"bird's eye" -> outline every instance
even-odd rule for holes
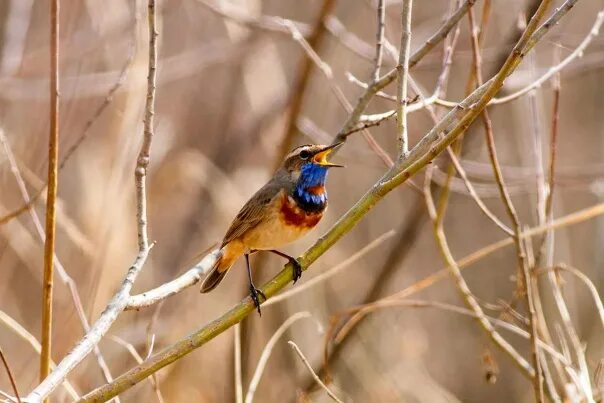
[[[310,157],[310,152],[307,150],[302,150],[299,155],[301,159],[306,160]]]

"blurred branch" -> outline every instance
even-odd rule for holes
[[[567,265],[561,262],[552,269],[547,269],[547,272],[555,271],[565,271],[571,273],[585,284],[589,290],[599,315],[600,321],[604,331],[604,307],[603,300],[600,296],[597,288],[589,278],[584,273],[577,269],[573,267]]]
[[[530,23],[504,65],[494,77],[471,94],[458,106],[451,111],[432,129],[427,133],[411,151],[408,158],[403,161],[397,161],[373,187],[346,213],[337,222],[333,227],[299,258],[303,271],[344,236],[380,201],[390,192],[399,186],[429,163],[462,134],[478,116],[488,103],[501,88],[506,78],[517,68],[524,56],[552,26],[552,22],[560,19],[570,9],[562,7],[555,12],[545,24],[538,28],[536,22]],[[192,334],[150,357],[146,362],[131,369],[117,378],[111,383],[95,389],[82,398],[82,402],[110,398],[128,389],[148,376],[196,349],[240,321],[255,309],[251,298],[247,297],[223,315]],[[261,288],[263,292],[268,298],[276,294],[292,281],[292,264],[287,264],[283,270]],[[363,94],[341,131],[349,130],[350,122],[354,126],[370,99],[380,88],[374,86],[368,95]],[[443,133],[456,119],[460,119],[447,133]]]
[[[576,59],[581,58],[587,48],[591,43],[595,37],[599,35],[599,32],[604,21],[604,9],[598,13],[595,21],[588,34],[581,42],[566,58],[556,65],[548,69],[541,77],[522,88],[506,96],[493,98],[488,105],[499,105],[511,102],[519,98],[533,90],[539,88],[546,82],[551,79]],[[455,107],[457,102],[447,100],[432,96],[426,99],[426,104],[435,104],[451,108]],[[378,92],[377,96],[396,102],[396,97],[384,93]],[[573,7],[576,0],[566,3],[563,7],[568,8]],[[422,108],[421,104],[414,108],[410,107],[409,112],[413,112]],[[367,85],[357,80],[352,81],[367,89]],[[552,22],[554,25],[557,21]]]
[[[67,286],[77,314],[85,334],[90,330],[89,324],[76,283],[68,273],[56,254],[54,252],[53,261],[60,279]],[[30,205],[32,200],[29,195],[24,181],[13,153],[3,130],[0,127],[0,142],[4,149],[9,165],[17,183],[20,192],[26,206]],[[34,208],[31,206],[28,210],[35,229],[39,239],[43,244],[45,238],[44,229],[38,214]],[[98,345],[95,345],[94,352],[104,377],[109,383],[113,378],[107,364],[102,354]]]
[[[149,53],[147,87],[147,92],[144,121],[143,140],[136,164],[135,175],[138,245],[139,247],[138,254],[133,264],[129,269],[120,287],[109,303],[104,311],[81,341],[65,356],[52,373],[29,394],[28,399],[35,401],[45,399],[67,376],[72,369],[82,361],[107,332],[113,323],[124,309],[128,302],[133,285],[147,258],[152,245],[149,244],[147,230],[146,187],[146,172],[149,162],[150,147],[154,131],[153,123],[155,99],[157,54],[157,39],[155,5],[155,0],[148,0]],[[49,179],[49,189],[52,182]]]
[[[378,0],[377,9],[377,22],[376,43],[376,47],[374,63],[374,68],[372,77],[374,82],[378,81],[380,77],[380,71],[382,63],[385,31],[385,14],[386,8],[384,4],[384,0]]]
[[[284,321],[281,325],[273,334],[267,343],[262,352],[247,391],[244,402],[247,403],[252,403],[254,398],[255,393],[269,358],[279,338],[296,322],[301,319],[310,318],[312,319],[312,315],[308,312],[305,311],[299,312],[292,315]]]
[[[335,141],[344,141],[346,138],[345,134],[356,126],[361,116],[371,100],[379,91],[396,79],[397,70],[393,69],[378,81],[371,84],[359,98],[355,107],[338,134]],[[412,54],[409,60],[409,69],[413,68],[417,63],[439,43],[443,40],[465,14],[470,6],[474,4],[476,0],[466,0],[463,5],[456,10],[441,26],[419,49]]]
[[[241,323],[234,325],[234,365],[235,393],[236,403],[243,403],[243,386],[242,375],[241,334]]]
[[[317,383],[321,388],[325,390],[325,391],[331,399],[339,403],[343,403],[321,380],[314,371],[312,367],[297,345],[291,340],[287,342],[294,350],[300,358]]]
[[[291,31],[293,39],[300,44],[309,57],[317,66],[326,78],[334,94],[347,113],[351,113],[353,109],[352,106],[345,96],[342,90],[333,79],[333,73],[331,68],[327,63],[323,62],[316,52],[312,48],[293,24],[286,22],[286,24]],[[391,167],[394,163],[385,151],[373,137],[367,129],[363,129],[362,132],[365,139],[369,146],[380,158],[387,167]]]
[[[48,183],[46,211],[44,250],[44,262],[42,300],[42,326],[40,364],[40,381],[44,380],[50,371],[52,324],[54,256],[56,229],[56,204],[58,181],[59,116],[59,0],[51,0],[50,6],[50,128],[48,148]]]
[[[288,290],[276,296],[265,302],[264,306],[268,306],[282,301],[307,290],[339,273],[343,270],[348,268],[371,251],[376,248],[395,235],[395,230],[391,230],[374,239],[358,251],[353,254],[343,261],[338,264],[303,283],[299,286]]]
[[[382,294],[385,288],[391,284],[393,276],[398,270],[404,268],[403,263],[417,240],[426,218],[426,210],[420,197],[416,197],[410,210],[407,214],[408,218],[398,231],[398,236],[390,250],[384,262],[373,278],[375,279],[372,285],[361,300],[360,304],[366,304],[375,300]],[[332,362],[338,358],[341,354],[346,345],[346,341],[352,340],[350,337],[333,346],[331,350],[327,344],[324,345],[324,356],[323,365],[320,372],[320,376],[324,379],[330,376],[329,371]],[[314,381],[309,380],[304,389],[307,394],[309,393],[311,388],[315,385]],[[267,302],[278,299],[284,294],[280,294]],[[298,290],[296,289],[287,292]]]
[[[397,66],[397,78],[398,82],[397,89],[397,130],[399,145],[399,158],[406,158],[409,151],[408,136],[407,109],[407,84],[409,76],[409,65],[411,38],[411,20],[413,0],[403,0],[401,16],[402,24],[401,42],[400,49],[399,60]]]
[[[480,317],[471,309],[467,309],[441,302],[416,300],[401,299],[399,300],[387,300],[377,301],[372,304],[372,311],[380,309],[396,307],[430,308],[434,308],[472,317],[477,319]],[[503,320],[484,315],[484,318],[489,321],[491,327],[497,326],[505,329],[523,338],[530,340],[530,333],[511,323]],[[552,357],[559,361],[570,371],[575,372],[571,362],[566,357],[551,346],[541,340],[538,340],[540,347]],[[347,311],[341,315],[346,315],[359,307]]]
[[[131,356],[133,357],[137,364],[141,364],[144,360],[133,345],[124,340],[118,336],[110,335],[109,338],[110,339],[126,349]],[[150,376],[149,379],[150,384],[156,395],[159,403],[163,403],[164,401],[161,391],[159,387],[158,381],[156,376]]]
[[[594,23],[586,37],[581,42],[565,59],[556,65],[548,69],[548,71],[539,78],[523,88],[507,96],[493,99],[490,104],[494,105],[506,103],[516,99],[539,87],[558,73],[574,60],[582,57],[586,49],[592,41],[598,34],[604,20],[604,10],[601,10],[597,15],[597,17]]]
[[[17,402],[20,403],[22,402],[19,394],[17,386],[15,382],[15,379],[9,366],[3,351],[0,347],[0,359],[1,359],[6,371],[12,388],[16,398]]]
[[[272,168],[276,170],[284,157],[292,147],[294,137],[297,132],[296,125],[298,119],[301,113],[306,92],[310,79],[313,62],[313,58],[309,52],[305,52],[300,63],[292,92],[285,131],[277,151],[276,165]],[[336,3],[336,0],[323,0],[317,19],[307,40],[308,47],[316,53],[321,44],[326,31],[324,24],[327,15],[331,13]]]
[[[558,229],[584,222],[604,214],[604,203],[600,203],[554,220],[551,224],[547,224],[526,230],[521,233],[522,238],[531,238],[545,233],[551,229]],[[450,267],[446,267],[383,299],[381,301],[402,299],[415,294],[443,280],[450,278]],[[457,266],[462,270],[469,267],[473,264],[490,255],[506,247],[514,244],[513,240],[509,237],[483,247],[457,260]],[[354,326],[364,317],[366,313],[371,311],[374,303],[368,303],[359,308],[342,327],[341,326],[335,341],[339,343]]]
[[[228,2],[222,2],[220,6],[211,1],[201,0],[197,0],[198,3],[216,14],[251,28],[259,29],[280,34],[289,35],[289,31],[284,22],[288,21],[295,25],[300,32],[306,37],[311,37],[313,32],[313,27],[308,24],[281,17],[264,15],[260,16],[255,16],[251,15],[244,10]],[[347,30],[340,20],[333,15],[327,14],[323,19],[324,28],[347,48],[362,58],[369,60],[371,59],[371,46],[352,33]]]
[[[3,311],[0,310],[0,323],[4,324],[9,329],[14,332],[17,336],[31,346],[38,356],[41,352],[41,345],[38,340],[14,319]],[[65,390],[73,400],[79,399],[79,396],[75,389],[68,380],[64,380],[62,384]],[[56,368],[55,363],[51,360],[50,364],[52,369]]]
[[[109,91],[102,102],[85,124],[82,132],[77,139],[65,152],[59,164],[58,171],[62,170],[71,157],[87,137],[93,125],[111,103],[113,101],[115,93],[121,88],[125,81],[129,69],[130,69],[135,52],[133,44],[130,53],[120,73],[118,78]],[[45,184],[29,198],[23,205],[0,218],[0,225],[3,225],[33,207],[46,188]]]
[[[520,221],[510,196],[507,190],[498,159],[491,121],[486,107],[482,112],[482,119],[484,124],[488,154],[493,168],[493,172],[505,207],[514,231],[513,239],[516,247],[518,263],[523,279],[524,288],[523,292],[529,314],[531,333],[531,342],[532,346],[531,355],[532,364],[534,369],[533,383],[536,402],[540,403],[544,401],[543,377],[538,341],[538,318],[536,313],[533,280],[526,258],[526,252],[520,237],[521,229]],[[531,39],[525,34],[535,32],[549,7],[551,0],[542,0],[538,8],[533,15],[518,43],[527,42]],[[482,84],[481,59],[476,32],[472,29],[472,47],[475,64],[476,77],[478,84]],[[514,50],[519,49],[515,46]]]

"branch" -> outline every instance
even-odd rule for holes
[[[344,141],[347,137],[342,134],[349,131],[355,127],[364,111],[373,97],[382,89],[388,85],[396,79],[397,70],[393,69],[377,82],[371,84],[359,98],[356,106],[351,113],[348,119],[341,129],[334,141]],[[443,40],[465,14],[469,8],[474,4],[476,0],[466,0],[463,5],[459,7],[427,41],[410,57],[409,64],[409,68],[412,68],[428,53],[439,43]]]
[[[9,380],[17,401],[19,403],[23,402],[22,401],[20,397],[16,383],[13,375],[9,365],[3,352],[1,348],[0,349],[0,358],[4,366],[8,376]]]
[[[409,152],[408,137],[407,110],[407,84],[409,76],[409,65],[411,38],[411,20],[413,0],[403,0],[402,11],[401,15],[402,25],[401,43],[400,48],[399,61],[397,67],[397,77],[398,81],[397,92],[397,132],[399,140],[399,158],[405,158]]]
[[[321,380],[314,371],[312,367],[297,345],[291,340],[287,342],[291,346],[307,368],[310,373],[320,387],[325,390],[329,397],[333,400],[339,403],[343,403],[343,401],[338,398]]]
[[[52,0],[50,4],[50,124],[48,164],[48,184],[46,210],[44,252],[42,323],[42,333],[41,340],[42,348],[40,358],[40,380],[45,379],[50,370],[51,352],[51,340],[52,318],[54,257],[56,228],[56,204],[58,181],[59,113],[59,16],[59,0]]]
[[[525,299],[529,315],[531,331],[531,359],[534,370],[533,384],[536,402],[544,402],[543,376],[539,354],[538,339],[538,318],[536,313],[533,293],[535,289],[526,257],[525,248],[520,238],[521,226],[517,213],[506,187],[497,155],[491,121],[486,108],[482,112],[482,117],[485,128],[486,141],[489,156],[493,168],[493,172],[503,201],[514,231],[513,237],[516,248],[519,267],[523,276]],[[538,8],[532,17],[519,41],[519,44],[527,43],[530,39],[527,33],[531,34],[537,30],[538,25],[549,7],[551,0],[542,0]],[[477,83],[482,84],[482,77],[480,69],[481,61],[478,46],[478,40],[474,29],[472,29],[472,46],[476,69]],[[517,45],[512,52],[519,51],[521,55],[523,50]],[[504,65],[508,65],[510,58],[509,56]]]
[[[279,328],[275,331],[267,343],[262,352],[247,391],[244,402],[247,403],[252,403],[257,388],[269,358],[276,344],[281,336],[296,322],[301,319],[309,318],[312,319],[312,315],[306,311],[299,312],[292,315],[281,324]]]
[[[296,124],[302,110],[304,98],[310,79],[313,62],[311,55],[305,52],[297,74],[296,82],[293,87],[285,132],[278,150],[277,164],[280,164],[282,160],[291,148],[295,134],[297,133]],[[317,52],[326,31],[324,23],[326,18],[335,6],[335,0],[323,0],[320,11],[311,33],[307,41],[309,47]],[[279,166],[274,166],[275,171]]]
[[[136,310],[153,305],[162,300],[180,292],[185,289],[197,283],[213,266],[215,262],[220,256],[220,250],[215,250],[206,256],[192,268],[179,277],[152,290],[139,294],[131,296],[125,308],[127,310]]]
[[[378,0],[377,11],[377,22],[376,43],[375,60],[374,58],[373,82],[377,82],[379,79],[380,71],[382,63],[385,31],[385,14],[386,8],[384,4],[384,0]]]

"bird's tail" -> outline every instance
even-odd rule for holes
[[[213,290],[223,279],[230,268],[234,263],[238,256],[235,256],[227,250],[228,246],[220,250],[220,251],[214,264],[204,279],[201,285],[200,290],[201,293],[207,293]]]
[[[203,281],[200,288],[200,293],[207,293],[214,289],[222,280],[225,276],[228,270],[219,271],[219,264],[221,259],[219,259]]]

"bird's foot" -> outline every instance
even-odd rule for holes
[[[265,295],[261,290],[256,288],[253,284],[250,284],[250,295],[259,314],[261,317],[260,298],[258,297],[262,297],[265,302],[268,299]]]
[[[301,278],[303,270],[301,264],[295,259],[291,259],[290,262],[293,266],[293,282],[294,284]]]

